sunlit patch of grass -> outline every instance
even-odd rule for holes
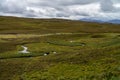
[[[70,41],[51,41],[47,42],[47,43],[55,45],[64,46],[85,46],[87,44],[78,42]]]
[[[115,38],[111,39],[102,43],[102,47],[107,47],[114,46],[118,46],[116,45],[120,46],[120,38]]]

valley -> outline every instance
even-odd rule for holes
[[[57,19],[34,19],[10,17],[0,17],[0,80],[119,80],[120,78],[120,29],[120,25],[116,24],[101,23],[97,23],[78,21],[67,20]],[[29,53],[23,54],[25,53],[20,53],[20,51],[24,51],[26,48]]]

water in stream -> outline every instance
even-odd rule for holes
[[[21,53],[30,53],[28,50],[27,52],[28,48],[24,46],[20,46],[24,49],[23,50],[18,52]]]

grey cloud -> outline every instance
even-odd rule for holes
[[[25,2],[21,3],[23,4],[18,3],[18,1],[14,0],[3,0],[5,1],[2,0],[0,6],[0,11],[4,12],[5,13],[20,13],[24,12],[26,7]],[[24,0],[22,0],[22,1],[23,1]]]
[[[110,11],[114,11],[115,9],[113,5],[113,2],[111,0],[107,1],[108,0],[102,0],[101,3],[101,9],[106,12]]]
[[[120,13],[119,9],[114,7],[113,4],[120,3],[120,1],[118,0],[113,0],[115,1],[111,0],[50,0],[52,1],[48,0],[0,0],[1,4],[0,2],[0,13],[1,13],[0,15],[5,15],[3,14],[12,15],[16,15],[14,16],[19,15],[25,17],[36,17],[40,18],[42,17],[46,18],[44,17],[48,17],[55,18],[53,17],[64,18],[62,17],[67,18],[73,19],[86,18],[91,17],[91,18],[95,17],[94,18],[109,17],[109,15],[112,16],[116,18],[120,18],[117,16],[117,17],[113,15]],[[93,4],[92,6],[89,4]],[[106,19],[108,18],[104,18]],[[112,14],[109,14],[110,13]]]
[[[46,6],[56,6],[54,5],[58,6],[56,5],[60,6],[63,5],[61,6],[66,5],[64,6],[73,5],[79,5],[77,4],[82,5],[87,4],[95,2],[100,2],[97,0],[51,0],[53,1],[47,0],[37,0],[36,2],[38,3],[33,2],[35,1],[30,1],[29,3],[37,5],[35,4],[39,5]]]

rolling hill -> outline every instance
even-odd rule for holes
[[[97,32],[95,33],[108,32],[120,32],[120,27],[119,27],[120,25],[118,24],[101,23],[90,22],[78,21],[69,20],[59,19],[36,19],[28,18],[30,19],[24,18],[8,17],[0,17],[0,33],[2,34],[6,33],[5,34],[9,33],[7,34],[11,33],[9,34],[14,33],[12,34],[22,33],[48,33],[63,32],[74,32],[72,33],[76,32],[74,33],[79,32],[88,32],[92,33]]]
[[[39,19],[27,18],[7,17],[1,16],[0,19],[0,80],[120,80],[120,24],[100,23],[92,22],[78,21],[62,19]],[[29,53],[24,53],[23,47],[26,48]]]

